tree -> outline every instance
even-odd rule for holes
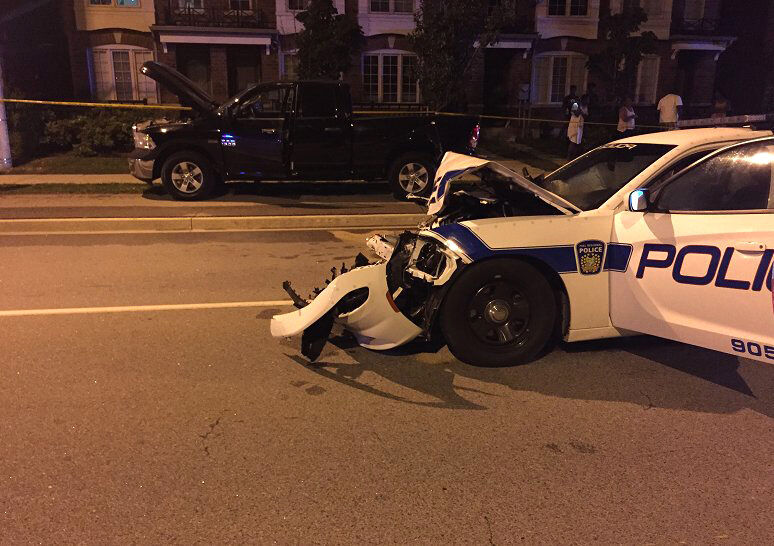
[[[349,16],[338,14],[332,0],[311,0],[308,9],[298,14],[295,18],[305,26],[298,34],[299,77],[306,79],[339,79],[341,73],[345,73],[350,69],[352,56],[360,52],[364,40],[362,30],[355,19]]]
[[[515,18],[515,5],[517,0],[423,0],[415,16],[416,27],[410,36],[413,48],[418,57],[418,77],[424,98],[431,107],[441,111],[451,105],[459,105],[464,101],[465,81],[474,63],[482,53],[482,49],[497,42],[499,33]]]
[[[635,5],[626,7],[621,13],[614,14],[606,13],[600,16],[600,35],[605,45],[604,50],[589,56],[588,69],[603,79],[615,93],[617,97],[623,97],[631,94],[636,85],[637,69],[644,53],[654,53],[657,39],[653,32],[647,31],[639,35],[633,35],[648,18],[646,12],[640,7]]]

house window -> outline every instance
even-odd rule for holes
[[[588,11],[588,0],[548,0],[548,16],[586,16]]]
[[[99,5],[112,5],[112,0],[89,0],[89,4],[94,6]]]
[[[142,48],[121,48],[99,47],[91,50],[91,67],[90,76],[93,97],[98,100],[136,101],[145,100],[151,103],[157,103],[156,83],[139,72],[143,63],[154,58],[152,51]]]
[[[283,55],[283,79],[291,81],[294,81],[298,80],[299,59],[297,54],[293,53],[289,53]]]
[[[683,18],[686,20],[693,21],[700,20],[704,18],[705,5],[705,0],[685,0],[684,9],[684,13]]]
[[[293,11],[302,11],[308,9],[311,0],[288,0],[288,10]]]
[[[417,56],[393,53],[367,55],[363,56],[363,84],[364,100],[368,102],[416,103],[419,99],[419,91],[417,75]]]
[[[250,11],[252,8],[251,4],[251,0],[229,0],[229,9],[237,11]]]
[[[660,58],[655,55],[642,57],[638,69],[636,91],[636,102],[640,104],[655,104],[659,72]]]
[[[570,0],[570,11],[569,15],[574,16],[586,16],[588,11],[588,0]]]
[[[413,13],[414,9],[414,0],[370,0],[370,12],[387,13],[391,12],[396,13]]]
[[[204,0],[178,0],[178,5],[180,9],[187,10],[202,10],[204,7]]]
[[[116,0],[116,5],[124,7],[138,7],[140,2],[140,0]]]
[[[575,86],[578,94],[582,94],[586,87],[586,57],[579,54],[570,54],[550,55],[535,57],[533,64],[533,83],[531,100],[533,104],[561,104],[565,96],[569,94],[571,86]]]

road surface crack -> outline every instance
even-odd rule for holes
[[[485,514],[484,518],[487,524],[488,531],[489,535],[489,543],[491,546],[495,546],[495,544],[493,540],[493,535],[492,530],[491,523],[488,517]]]
[[[229,410],[223,410],[216,420],[208,424],[209,429],[203,434],[199,434],[199,436],[203,441],[204,445],[203,449],[206,455],[209,459],[210,455],[208,441],[209,437],[214,434],[215,430],[219,425],[224,416]]]

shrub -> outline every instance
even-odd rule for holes
[[[90,156],[107,153],[126,152],[131,150],[133,144],[131,127],[136,122],[144,117],[142,113],[113,110],[92,110],[69,117],[63,117],[47,122],[45,128],[44,143],[61,150],[73,150],[77,155]]]

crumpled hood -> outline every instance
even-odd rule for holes
[[[557,195],[540,187],[519,174],[499,163],[488,160],[451,152],[446,152],[436,174],[433,189],[428,205],[428,215],[436,216],[444,210],[446,199],[450,192],[449,187],[451,183],[468,174],[472,174],[481,170],[488,169],[508,179],[522,188],[532,193],[545,202],[553,206],[568,216],[582,211],[576,206]]]

